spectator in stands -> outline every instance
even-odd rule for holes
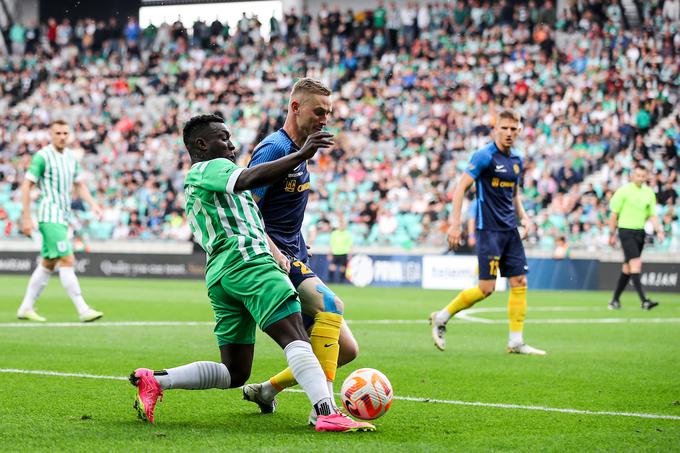
[[[75,147],[86,171],[96,174],[96,186],[107,208],[121,214],[108,221],[92,222],[86,216],[80,220],[91,237],[165,237],[179,219],[171,214],[170,204],[183,205],[182,180],[189,164],[176,127],[195,112],[217,108],[229,113],[227,120],[239,133],[238,144],[245,162],[257,138],[278,129],[285,112],[285,93],[297,77],[311,74],[338,89],[331,128],[337,135],[339,147],[319,157],[312,169],[315,204],[308,212],[307,229],[322,230],[314,224],[324,218],[333,221],[338,210],[349,222],[355,244],[378,243],[399,246],[417,243],[444,247],[447,212],[440,194],[451,193],[472,149],[487,141],[495,111],[514,105],[523,114],[525,131],[517,146],[526,151],[525,202],[541,219],[532,238],[534,246],[552,250],[554,235],[569,235],[574,221],[579,235],[592,234],[597,245],[606,241],[607,196],[628,179],[632,161],[642,159],[654,164],[658,177],[658,194],[664,187],[680,188],[672,169],[680,167],[677,118],[680,53],[679,23],[658,7],[647,10],[641,27],[628,27],[615,3],[576,2],[568,12],[557,12],[553,3],[473,2],[405,5],[404,11],[391,2],[371,10],[342,11],[338,3],[322,7],[314,19],[287,10],[281,28],[282,39],[260,40],[257,18],[247,16],[240,30],[213,21],[208,32],[200,21],[187,29],[183,23],[159,24],[127,35],[130,25],[111,20],[84,20],[74,24],[50,19],[40,27],[25,26],[26,55],[0,62],[0,139],[0,162],[7,162],[15,174],[4,172],[0,184],[0,198],[10,220],[16,221],[16,181],[22,179],[30,155],[46,143],[42,128],[57,110],[74,124]],[[159,176],[158,197],[175,197],[160,214],[142,205],[139,189],[151,175]],[[569,200],[591,189],[596,193],[585,206],[552,201],[561,192]],[[316,234],[320,245],[327,244],[329,234]],[[410,13],[402,24],[403,11]]]

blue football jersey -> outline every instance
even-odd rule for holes
[[[310,184],[310,177],[307,167],[307,163],[303,162],[285,177],[271,185],[251,190],[252,194],[260,197],[258,205],[264,220],[266,232],[279,249],[290,258],[296,259],[304,262],[308,257],[306,246],[301,231],[305,211],[308,200]],[[276,160],[298,150],[298,148],[282,128],[268,136],[256,146],[249,167]]]
[[[502,153],[493,141],[473,154],[466,172],[475,179],[478,203],[477,207],[476,228],[482,230],[491,230],[502,231],[517,228],[516,212],[513,201],[515,190],[519,190],[520,176],[523,170],[523,162],[518,153],[512,148],[509,155]]]

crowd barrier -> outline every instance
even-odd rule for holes
[[[408,287],[421,287],[427,289],[462,289],[475,285],[479,276],[476,256],[462,255],[379,255],[359,254],[352,256],[348,263],[346,275],[342,276],[330,270],[330,257],[324,253],[310,257],[310,266],[321,279],[328,282],[348,281],[357,286]],[[100,277],[133,277],[187,279],[202,279],[204,274],[205,257],[202,253],[187,254],[83,253],[76,255],[76,270],[80,275]],[[621,262],[608,262],[591,259],[572,259],[558,260],[546,258],[529,258],[528,286],[532,289],[561,290],[612,290],[617,280],[621,267]],[[644,262],[641,279],[648,291],[680,293],[680,262]],[[36,252],[0,251],[0,274],[28,275],[40,259]],[[505,279],[499,279],[497,289],[504,290],[506,285]]]

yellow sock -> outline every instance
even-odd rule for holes
[[[524,321],[527,310],[527,301],[526,297],[527,289],[526,287],[514,287],[510,289],[508,305],[509,329],[511,333],[521,333],[523,330]]]
[[[271,377],[269,381],[274,388],[275,388],[277,392],[280,392],[287,388],[294,386],[297,383],[290,368],[287,368],[276,375]]]
[[[485,298],[484,294],[478,286],[476,286],[460,292],[445,308],[448,313],[452,316],[462,310],[469,308],[477,302]]]
[[[315,321],[311,331],[310,338],[313,351],[319,361],[328,381],[334,381],[336,374],[339,351],[339,339],[343,318],[341,314],[326,312],[321,312],[315,315]]]
[[[312,328],[310,336],[311,343],[314,354],[318,359],[326,376],[327,380],[334,381],[336,373],[339,350],[339,345],[338,341],[342,324],[343,316],[335,313],[322,312],[315,315],[315,321]],[[269,381],[275,389],[279,392],[286,388],[292,387],[297,383],[289,367],[271,378]]]

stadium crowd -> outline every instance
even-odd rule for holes
[[[92,219],[78,200],[74,203],[77,233],[85,239],[169,238],[188,241],[191,234],[183,213],[182,179],[190,164],[181,139],[181,125],[197,112],[222,112],[241,152],[240,164],[246,164],[257,141],[283,125],[288,92],[296,77],[308,75],[324,80],[334,91],[334,111],[330,126],[338,146],[320,153],[310,168],[314,179],[304,227],[311,245],[327,245],[333,228],[346,219],[355,245],[444,246],[450,195],[472,152],[489,140],[494,114],[500,107],[514,107],[522,113],[524,130],[516,147],[524,154],[526,168],[522,188],[525,206],[536,222],[529,242],[550,251],[561,235],[574,247],[598,248],[607,246],[608,199],[625,180],[634,160],[648,162],[667,239],[659,248],[680,249],[680,221],[678,215],[680,128],[679,119],[680,53],[680,9],[678,0],[644,2],[639,24],[630,24],[617,1],[581,1],[559,12],[551,2],[461,1],[446,3],[379,4],[370,11],[353,11],[323,6],[313,18],[307,11],[288,11],[282,20],[270,19],[271,37],[261,38],[259,18],[243,16],[234,29],[219,22],[196,22],[189,30],[182,22],[142,28],[133,17],[123,24],[115,20],[50,21],[39,25],[14,24],[6,34],[0,77],[0,237],[16,237],[21,206],[18,189],[32,154],[49,141],[46,125],[57,117],[73,125],[73,148],[79,155],[92,191],[104,207],[103,219]],[[648,137],[660,127],[662,142],[650,144]]]

